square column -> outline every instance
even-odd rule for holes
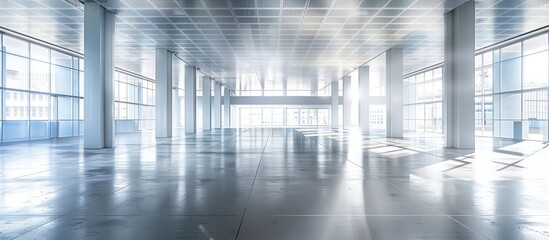
[[[114,147],[115,136],[114,121],[114,89],[113,85],[114,67],[115,15],[100,5],[95,2],[85,2],[84,7],[84,67],[85,85],[84,112],[85,116],[84,123],[84,148],[94,149]]]
[[[185,90],[184,88],[185,94],[185,133],[196,133],[196,67],[186,65],[185,68]]]
[[[203,92],[202,96],[203,100],[203,130],[211,130],[211,79],[205,76],[202,78],[203,82]]]
[[[339,113],[339,86],[337,81],[333,81],[331,85],[331,112],[332,128],[334,128],[334,129],[339,127],[338,119]]]
[[[475,39],[475,1],[467,1],[451,11],[445,14],[445,59],[443,85],[443,126],[445,137],[445,146],[451,148],[473,149],[475,146],[475,132],[474,119],[475,109],[474,94],[475,88],[474,61],[475,57],[474,53]]]
[[[393,48],[386,51],[386,82],[387,86],[386,97],[386,112],[387,116],[386,129],[386,136],[390,138],[403,138],[403,61],[403,50],[400,48]]]
[[[219,82],[215,82],[214,87],[214,93],[213,112],[213,116],[214,128],[221,128],[222,123],[221,120],[221,85]]]
[[[156,137],[172,137],[172,80],[172,53],[165,49],[158,48],[156,52],[155,76],[156,80],[155,97],[155,113]]]
[[[359,107],[360,115],[360,124],[361,132],[365,134],[369,134],[369,106],[370,102],[369,95],[369,66],[362,66],[358,68],[358,77],[360,100],[360,109]]]
[[[351,127],[351,105],[352,101],[351,90],[351,76],[344,76],[343,79],[343,129],[350,129]]]
[[[225,86],[224,93],[224,127],[226,128],[230,128],[231,126],[231,121],[230,100],[230,89],[226,87]]]

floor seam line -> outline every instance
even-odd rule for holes
[[[244,208],[240,222],[238,228],[235,238],[235,240],[237,240],[239,236],[240,230],[241,230],[244,218],[245,217],[247,208],[252,195],[253,190],[261,164],[263,160],[263,157],[265,153],[266,148],[267,148],[270,137],[273,131],[273,129],[270,129],[269,134],[266,139],[265,143],[257,169],[253,179],[252,184],[250,188],[250,192]]]

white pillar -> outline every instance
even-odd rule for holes
[[[475,83],[474,68],[475,22],[475,5],[474,1],[467,1],[451,11],[445,14],[445,56],[443,92],[443,124],[445,136],[445,146],[453,148],[462,148],[471,149],[475,147],[474,104],[474,91]]]
[[[386,113],[387,117],[386,126],[386,136],[392,138],[403,138],[403,63],[403,50],[400,48],[393,48],[386,51],[386,57]]]
[[[339,126],[338,120],[339,110],[339,86],[338,81],[334,81],[331,85],[331,91],[332,97],[331,95],[332,100],[331,105],[331,112],[332,128],[338,128]]]
[[[225,86],[224,93],[224,127],[226,128],[230,128],[231,126],[231,121],[230,100],[230,89],[226,87]]]
[[[185,90],[184,88],[185,94],[185,133],[195,133],[196,131],[196,75],[196,71],[195,67],[186,65],[185,68]]]
[[[114,93],[113,89],[114,59],[115,15],[95,2],[85,2],[84,25],[84,35],[85,87],[84,110],[85,114],[84,123],[84,147],[93,149],[109,147],[114,147]]]
[[[172,53],[166,49],[158,48],[156,52],[155,76],[156,80],[155,93],[155,113],[156,137],[172,137],[172,72]]]
[[[213,120],[214,124],[214,128],[221,128],[222,123],[221,118],[221,85],[219,82],[215,82],[214,89],[214,93],[213,114],[214,118]]]
[[[369,106],[370,102],[369,95],[369,66],[362,66],[358,68],[358,81],[359,85],[360,103],[359,113],[360,115],[360,124],[361,132],[365,134],[370,134],[369,127]]]
[[[346,129],[350,129],[351,125],[351,104],[352,100],[351,91],[351,76],[344,76],[343,79],[343,128]]]
[[[202,96],[203,100],[203,130],[211,130],[211,79],[205,76],[202,78],[203,82],[203,92]]]

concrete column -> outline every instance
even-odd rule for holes
[[[369,94],[369,66],[362,66],[358,68],[358,77],[359,89],[360,99],[359,116],[361,132],[365,134],[370,134],[369,127],[369,107],[370,103]]]
[[[351,127],[351,105],[352,101],[351,90],[351,76],[344,76],[343,79],[343,128],[346,129],[350,129]]]
[[[172,80],[173,82],[172,73],[172,53],[165,49],[157,48],[156,53],[155,76],[156,80],[155,97],[155,113],[156,137],[171,137],[173,132],[172,123]]]
[[[214,124],[214,128],[221,128],[222,123],[221,118],[221,85],[219,82],[215,82],[214,89],[214,95],[213,110],[213,114],[214,118],[213,120]]]
[[[114,147],[114,93],[113,89],[114,59],[115,15],[95,2],[85,2],[84,13],[84,32],[85,88],[84,109],[85,113],[84,124],[84,147],[92,149],[110,147]]]
[[[203,82],[203,112],[203,130],[211,130],[211,79],[205,76],[202,78]]]
[[[474,1],[467,1],[451,11],[445,14],[445,59],[443,86],[443,125],[445,136],[445,147],[471,149],[475,147],[474,104],[474,96],[475,78],[474,74],[475,18],[475,5]]]
[[[196,131],[196,72],[196,68],[192,66],[185,66],[185,125],[185,133],[195,133]]]
[[[387,116],[386,129],[386,136],[392,138],[403,138],[403,64],[403,50],[400,48],[391,48],[386,53],[386,85],[387,83],[386,92],[386,105],[387,109],[386,112]]]
[[[225,128],[229,128],[231,127],[231,123],[230,118],[231,120],[230,101],[230,89],[226,87],[225,86],[224,93],[224,102],[223,100],[224,107],[224,126]]]
[[[334,129],[339,127],[338,119],[339,111],[339,86],[338,81],[334,81],[331,85],[331,114],[332,128],[334,128]]]

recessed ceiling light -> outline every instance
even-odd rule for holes
[[[480,24],[485,22],[489,19],[485,18],[476,18],[475,21],[476,24]]]

